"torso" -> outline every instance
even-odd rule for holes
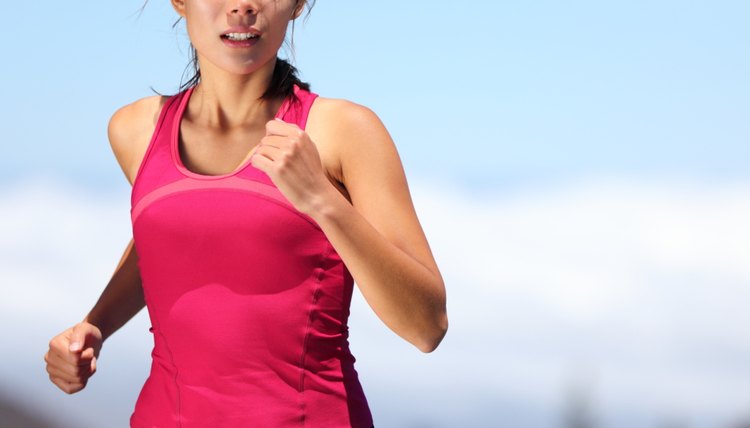
[[[283,196],[268,175],[242,161],[261,134],[248,128],[218,142],[209,140],[222,135],[183,124],[191,92],[185,92],[167,102],[162,110],[145,156],[133,156],[121,164],[138,171],[131,194],[131,213],[134,247],[138,257],[138,268],[154,341],[150,374],[139,394],[130,422],[132,427],[172,426],[193,427],[218,426],[230,428],[247,426],[365,428],[372,427],[372,416],[354,365],[355,359],[349,348],[347,323],[354,284],[352,275],[320,226]],[[115,146],[131,148],[136,126],[143,133],[150,110],[141,105],[114,121]],[[301,104],[278,109],[277,117],[305,129],[316,94],[299,91]],[[341,151],[331,147],[346,139],[339,127],[335,139],[325,135],[326,126],[314,136],[327,142],[321,152],[326,157]],[[187,130],[185,152],[198,152],[188,170],[179,154],[179,130]],[[341,118],[331,111],[318,117]]]

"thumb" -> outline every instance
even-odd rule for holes
[[[275,117],[274,119],[267,122],[265,128],[266,132],[265,133],[266,136],[270,136],[277,135],[282,136],[287,135],[289,131],[286,129],[290,124],[279,117]]]
[[[73,330],[70,339],[69,351],[73,352],[80,352],[83,348],[87,337],[90,330],[86,323],[79,323],[73,327]]]

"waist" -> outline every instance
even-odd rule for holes
[[[258,353],[249,352],[244,360],[227,365],[225,356],[214,354],[213,359],[190,365],[179,359],[176,365],[172,364],[166,341],[161,338],[154,349],[151,373],[139,397],[131,423],[149,423],[153,426],[154,421],[164,421],[165,426],[197,427],[202,426],[221,426],[225,427],[264,426],[292,427],[313,426],[340,427],[369,427],[372,421],[367,402],[351,361],[346,359],[336,359],[316,362],[308,359],[301,367],[286,361],[258,357]],[[155,337],[162,337],[155,331]]]

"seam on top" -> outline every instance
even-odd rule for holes
[[[169,354],[170,360],[175,372],[173,379],[175,387],[176,393],[176,405],[177,423],[177,427],[180,428],[182,423],[181,406],[181,392],[178,380],[179,370],[177,366],[174,361],[174,357],[172,352],[168,344],[166,336],[163,333],[159,327],[158,331],[164,343],[167,353]]]
[[[319,271],[316,278],[311,300],[311,304],[308,313],[307,320],[300,359],[300,377],[299,381],[301,420],[303,428],[305,426],[306,418],[306,407],[304,383],[306,370],[305,365],[305,361],[313,316],[316,310],[317,301],[321,290],[320,284],[325,270],[323,266],[325,261],[330,255],[333,248],[329,241],[326,240],[326,246],[325,250],[321,252],[322,256],[319,262]]]
[[[141,208],[136,204],[139,209],[137,216],[131,218],[133,227],[144,211],[154,203],[168,197],[175,196],[184,193],[193,191],[197,192],[202,191],[220,190],[229,191],[233,191],[239,193],[250,193],[257,197],[265,200],[283,208],[306,221],[316,229],[322,231],[321,227],[310,217],[306,214],[299,211],[288,203],[282,202],[277,199],[253,189],[234,187],[228,184],[224,186],[217,186],[213,187],[179,189],[159,196],[154,199]],[[251,182],[256,183],[262,186],[266,186],[272,189],[277,189],[276,187],[267,185],[263,183],[252,180],[241,179]],[[163,186],[153,190],[144,196],[139,200],[139,204],[144,199],[154,192],[164,187]]]
[[[177,427],[181,428],[181,397],[180,390],[177,378],[179,374],[179,371],[175,363],[173,354],[168,344],[167,338],[163,333],[161,327],[161,323],[157,316],[156,312],[150,313],[152,324],[151,329],[150,329],[153,334],[154,330],[161,336],[166,351],[169,356],[169,360],[175,372],[173,380],[174,382],[176,393],[176,403]],[[144,294],[144,298],[147,298],[147,301],[152,301],[150,294],[150,287],[143,287]],[[156,347],[156,341],[153,346]]]

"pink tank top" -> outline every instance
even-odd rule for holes
[[[315,220],[295,209],[264,173],[246,162],[230,174],[211,176],[191,172],[182,164],[179,154],[179,125],[193,87],[166,100],[132,189],[131,214],[135,247],[154,341],[151,370],[137,400],[130,422],[132,427],[338,427],[371,428],[372,417],[354,366],[355,359],[349,349],[347,323],[353,287],[351,275]],[[308,112],[317,95],[295,87],[299,102],[284,101],[276,116],[305,128]]]

